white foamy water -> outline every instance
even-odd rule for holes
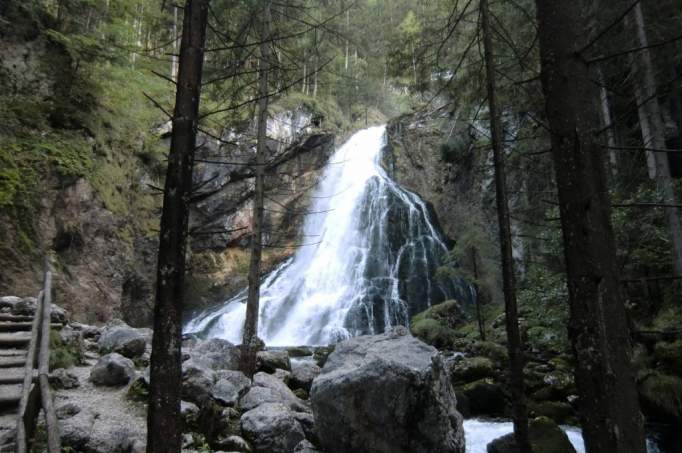
[[[317,244],[299,248],[293,256],[265,278],[261,284],[259,334],[269,346],[327,344],[356,335],[379,333],[389,326],[408,323],[411,309],[418,312],[437,302],[454,297],[464,301],[471,297],[469,285],[453,283],[440,284],[432,278],[443,254],[448,250],[431,221],[425,204],[419,197],[396,184],[380,166],[381,152],[385,144],[385,126],[367,128],[355,134],[332,156],[312,197],[312,202],[303,227],[303,242],[313,242]],[[240,343],[245,315],[245,291],[221,305],[200,313],[185,326],[184,332],[226,339],[235,343]]]

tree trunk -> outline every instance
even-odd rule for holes
[[[635,77],[635,96],[637,101],[640,124],[644,147],[656,149],[666,149],[665,130],[660,104],[656,93],[657,89],[652,60],[648,47],[648,40],[640,1],[632,11],[632,18],[628,20],[630,27],[634,26],[639,46],[645,48],[631,56]],[[656,181],[661,198],[666,204],[679,205],[672,181],[667,153],[647,151],[647,160],[649,176]],[[676,275],[682,275],[682,224],[677,208],[666,208],[666,217],[671,243],[673,266]]]
[[[172,80],[177,80],[178,66],[178,34],[177,30],[178,12],[178,7],[173,4],[170,8],[173,8],[173,20],[172,29],[173,47],[173,53],[171,57],[171,72],[170,76]]]
[[[482,341],[486,341],[484,321],[482,314],[481,305],[482,303],[480,295],[479,286],[477,282],[474,286],[476,294],[476,312],[477,320],[479,331],[480,338]],[[478,272],[477,259],[477,249],[474,247],[471,248],[472,254],[472,268],[475,281],[478,282],[479,276]]]
[[[597,72],[600,85],[600,102],[602,122],[604,128],[606,128],[607,140],[607,144],[609,147],[609,156],[610,168],[612,176],[617,176],[618,170],[617,166],[616,143],[614,125],[613,123],[609,101],[608,91],[605,85],[604,78],[602,73],[599,69]]]
[[[257,347],[259,342],[257,337],[258,329],[259,303],[262,244],[262,232],[264,209],[264,169],[267,140],[268,94],[268,78],[270,51],[269,43],[265,43],[270,37],[270,3],[266,2],[262,16],[261,31],[261,39],[262,43],[260,47],[261,56],[259,64],[259,95],[257,133],[257,147],[255,177],[255,192],[253,206],[253,230],[251,240],[251,250],[248,280],[249,285],[248,290],[246,316],[243,335],[241,366],[243,372],[248,376],[252,376],[255,372]]]
[[[495,175],[496,195],[503,278],[507,340],[510,370],[510,384],[512,396],[513,421],[516,444],[521,453],[531,453],[531,448],[528,436],[528,421],[524,389],[523,373],[524,361],[518,319],[512,243],[507,194],[502,131],[500,116],[497,105],[493,47],[489,19],[489,11],[488,0],[480,0],[480,6],[482,30],[483,34],[488,100]]]
[[[196,137],[208,9],[209,0],[188,0],[185,6],[179,69],[171,142],[164,192],[163,208],[160,229],[153,339],[151,359],[147,453],[180,452],[182,425],[180,417],[181,363],[181,321],[184,290],[185,256],[189,211],[189,200],[192,187],[192,171]]]
[[[541,56],[542,81],[552,143],[552,152],[558,191],[570,303],[569,335],[576,362],[575,376],[580,398],[580,415],[587,452],[641,453],[645,451],[643,427],[631,358],[630,338],[616,264],[616,252],[611,220],[603,152],[596,138],[594,126],[599,124],[595,100],[599,97],[588,66],[578,52],[587,36],[583,3],[536,0]]]

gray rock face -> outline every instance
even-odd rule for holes
[[[286,350],[268,350],[264,351],[257,352],[256,365],[257,371],[262,371],[268,373],[274,373],[278,369],[282,369],[287,371],[291,371],[291,365],[288,353]]]
[[[103,331],[99,339],[98,344],[100,349],[100,353],[104,354],[115,352],[129,358],[133,358],[141,356],[145,352],[146,346],[146,336],[138,330],[121,323],[117,325],[109,327]]]
[[[189,351],[192,358],[196,357],[200,357],[202,362],[210,368],[214,370],[239,370],[239,348],[228,341],[216,338],[214,338],[206,341],[199,342]]]
[[[446,371],[436,349],[409,335],[403,326],[381,335],[357,337],[339,344],[312,385],[311,399],[321,446],[326,453],[341,453],[351,451],[361,451],[369,453],[463,453],[465,448],[461,414],[456,411],[456,398]]]
[[[262,372],[254,374],[253,381],[253,386],[267,388],[274,392],[275,395],[278,396],[281,402],[291,409],[298,412],[310,412],[309,407],[288,388],[285,383],[273,375]]]
[[[244,374],[238,371],[228,370],[217,372],[218,381],[212,387],[211,396],[219,403],[226,406],[233,406],[238,402],[240,397],[244,395],[250,386],[251,382]]]
[[[321,369],[316,363],[305,361],[303,362],[297,361],[292,362],[292,370],[289,385],[292,389],[297,389],[299,388],[309,392],[311,388],[313,380],[321,373]]]
[[[79,382],[77,376],[73,374],[62,368],[60,368],[53,371],[49,374],[49,381],[52,386],[58,389],[71,389],[79,387]]]
[[[128,384],[135,374],[135,368],[133,362],[129,359],[117,353],[111,353],[101,357],[92,369],[90,375],[90,379],[95,385],[115,386]]]
[[[243,434],[253,447],[254,453],[290,453],[305,437],[302,427],[287,407],[278,403],[265,403],[245,413],[241,419],[241,426]]]

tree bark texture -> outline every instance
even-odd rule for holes
[[[181,365],[181,319],[183,303],[185,264],[185,253],[188,223],[193,161],[195,147],[209,0],[188,0],[185,6],[177,88],[170,150],[166,175],[160,233],[157,273],[153,344],[150,376],[151,380],[148,414],[148,435],[147,452],[152,453],[180,452],[182,427],[180,415]]]
[[[587,35],[584,3],[536,0],[541,54],[542,81],[551,136],[553,158],[558,190],[570,303],[569,335],[576,362],[576,383],[580,394],[579,409],[587,451],[591,453],[645,453],[643,424],[631,361],[631,348],[625,308],[618,279],[615,244],[611,221],[603,153],[594,128],[600,123],[596,107],[599,94],[588,65],[578,52]]]

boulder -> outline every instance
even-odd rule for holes
[[[313,348],[306,346],[295,346],[287,348],[287,351],[290,358],[312,356],[314,351]]]
[[[411,336],[405,327],[399,327],[381,335],[356,337],[338,344],[312,386],[311,399],[321,446],[326,453],[339,453],[351,451],[361,451],[369,453],[415,453],[442,452],[463,453],[465,446],[461,415],[456,411],[456,400],[449,376],[436,349]]]
[[[480,379],[495,376],[495,369],[493,361],[491,359],[484,357],[466,357],[454,362],[450,371],[455,381],[466,383]]]
[[[141,356],[145,352],[146,346],[146,336],[137,329],[128,326],[122,323],[106,328],[102,333],[98,342],[100,353],[104,354],[115,352],[129,358],[133,358]]]
[[[92,369],[90,375],[90,380],[97,385],[113,386],[126,385],[135,375],[135,368],[133,362],[129,359],[117,353],[111,353],[101,357]]]
[[[292,370],[289,385],[291,389],[302,389],[309,393],[313,381],[321,372],[321,368],[312,362],[304,361],[294,361],[292,364]]]
[[[310,412],[309,408],[305,403],[305,402],[298,398],[286,384],[273,375],[262,372],[254,374],[252,386],[268,388],[273,391],[279,398],[281,402],[294,411],[305,412]]]
[[[243,396],[239,402],[239,405],[242,410],[248,411],[266,403],[280,403],[284,404],[285,400],[276,392],[269,388],[253,386],[249,389],[247,393]]]
[[[251,444],[255,453],[290,453],[305,437],[303,429],[298,421],[294,418],[291,410],[279,403],[265,403],[245,413],[241,418],[241,426],[243,434]]]
[[[240,353],[239,348],[228,341],[216,338],[205,341],[198,341],[194,347],[189,349],[190,358],[198,358],[210,368],[214,370],[239,370]]]
[[[50,314],[51,322],[55,323],[64,324],[68,321],[68,315],[66,310],[56,304],[52,303],[50,308],[51,308]]]
[[[256,358],[256,370],[272,374],[278,369],[282,369],[288,371],[292,370],[289,357],[287,350],[267,350],[265,351],[258,351]]]
[[[468,407],[470,415],[505,416],[509,411],[509,404],[505,392],[499,384],[495,383],[488,379],[482,379],[463,386],[462,394],[466,396],[468,403]]]
[[[313,356],[314,361],[319,365],[317,366],[323,367],[325,364],[329,356],[335,349],[335,345],[333,344],[326,346],[321,346],[314,349]]]
[[[242,372],[230,370],[224,370],[217,373],[218,380],[215,383],[211,391],[211,396],[219,403],[226,406],[234,406],[250,387],[251,382]]]
[[[79,387],[78,377],[75,375],[62,368],[51,371],[48,377],[50,384],[56,389],[71,389]]]
[[[565,432],[549,418],[545,417],[538,417],[530,422],[529,429],[529,438],[533,452],[552,453],[576,453]],[[487,445],[487,453],[518,453],[519,451],[516,445],[513,432],[494,440]]]
[[[209,368],[207,364],[200,360],[190,359],[182,364],[182,398],[187,401],[191,402],[201,407],[204,404],[210,399],[214,385],[215,379],[215,372]]]
[[[76,322],[72,322],[71,327],[76,330],[81,332],[83,337],[87,339],[98,340],[101,335],[101,330],[99,327],[80,323]]]

